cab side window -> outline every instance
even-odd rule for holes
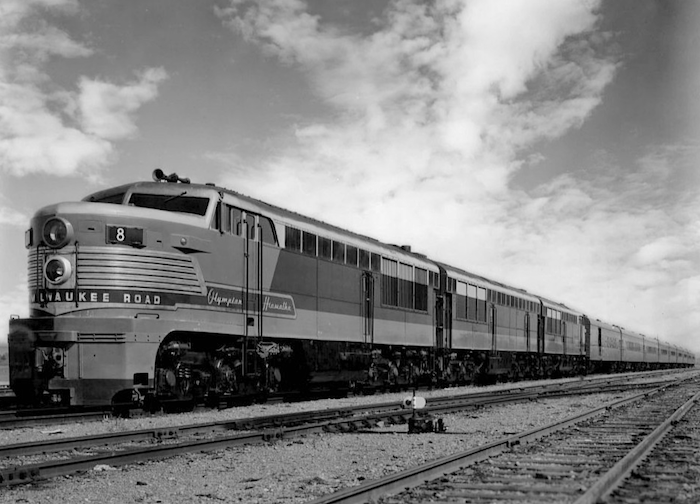
[[[248,213],[245,217],[245,223],[247,231],[247,235],[250,240],[256,240],[256,234],[257,230],[256,221],[256,216]]]
[[[229,207],[229,217],[230,225],[229,232],[237,236],[243,236],[242,230],[243,224],[243,214],[242,210],[234,207]]]
[[[263,216],[259,216],[260,231],[262,236],[262,242],[273,245],[277,245],[278,243],[273,222],[268,218]]]
[[[270,218],[255,214],[246,212],[239,208],[226,204],[221,207],[222,203],[219,203],[219,209],[216,213],[214,223],[214,227],[220,230],[220,232],[254,240],[260,239],[265,243],[278,246],[278,242],[274,223]]]

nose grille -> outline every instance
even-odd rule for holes
[[[202,277],[195,266],[191,257],[173,253],[129,249],[80,246],[78,254],[76,270],[78,286],[82,289],[128,289],[186,294],[205,295],[206,291]],[[29,255],[28,266],[29,289],[42,287],[42,267],[44,260],[44,251],[33,250]]]

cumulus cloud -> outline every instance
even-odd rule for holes
[[[610,52],[612,35],[599,31],[599,2],[519,1],[391,1],[372,33],[358,33],[325,22],[301,0],[272,0],[264,3],[232,0],[216,13],[233,32],[280,62],[303,70],[319,97],[338,111],[331,122],[298,124],[293,145],[250,168],[234,153],[218,153],[219,160],[232,159],[226,185],[388,242],[409,244],[433,257],[565,302],[592,315],[654,334],[679,336],[694,323],[683,313],[691,310],[687,300],[698,297],[697,272],[700,262],[693,248],[700,237],[691,208],[699,209],[697,198],[674,204],[679,177],[672,167],[698,164],[698,146],[676,145],[650,146],[631,167],[617,165],[603,151],[587,172],[557,175],[529,192],[512,186],[513,174],[543,159],[527,150],[538,142],[558,138],[583,124],[601,102],[621,63]]]
[[[133,117],[134,112],[140,108],[143,104],[154,99],[158,94],[158,84],[168,76],[162,68],[153,68],[142,72],[138,81],[122,86],[117,85],[107,82],[82,78],[80,84],[79,104],[83,129],[87,132],[98,137],[110,140],[117,140],[133,136],[137,130]]]
[[[0,226],[6,225],[14,227],[19,227],[24,228],[29,220],[28,216],[16,210],[9,207],[0,206]]]
[[[79,11],[77,0],[7,0],[0,5],[0,120],[0,165],[4,171],[16,176],[32,173],[48,173],[61,176],[79,173],[89,174],[109,163],[115,155],[114,141],[132,137],[136,132],[134,113],[144,104],[157,96],[157,85],[167,76],[163,69],[147,69],[140,73],[135,81],[120,85],[82,77],[76,90],[59,89],[44,69],[50,58],[78,58],[91,56],[94,50],[71,37],[68,33],[49,24],[42,16],[48,12],[56,14],[73,15]]]
[[[411,177],[409,189],[426,178],[440,178],[453,188],[461,186],[466,196],[504,190],[515,167],[513,152],[543,138],[554,138],[581,124],[600,102],[603,90],[613,77],[616,63],[598,54],[599,37],[590,36],[596,21],[595,3],[563,2],[416,2],[401,0],[390,3],[382,25],[371,35],[349,33],[337,27],[325,25],[319,17],[308,13],[308,6],[300,0],[277,0],[260,4],[233,0],[227,8],[216,11],[229,28],[285,63],[303,68],[320,96],[343,114],[332,124],[301,124],[296,132],[299,150],[280,162],[302,161],[308,173],[331,171],[340,183],[356,187],[370,174],[384,181],[382,198],[406,189],[406,173]],[[528,84],[538,78],[537,92],[530,90]]]
[[[298,125],[296,149],[284,152],[247,176],[252,189],[264,178],[267,195],[276,193],[274,180],[280,180],[279,193],[285,192],[290,173],[302,183],[327,183],[328,190],[317,198],[314,211],[340,216],[341,223],[351,225],[358,211],[376,216],[374,224],[379,233],[394,227],[393,207],[404,216],[404,204],[422,200],[432,211],[411,212],[414,224],[410,239],[441,239],[435,229],[435,215],[448,215],[461,225],[469,214],[477,224],[489,221],[481,216],[501,215],[500,198],[508,197],[510,175],[520,167],[514,154],[538,140],[560,136],[584,121],[601,100],[602,92],[615,74],[616,63],[602,53],[600,34],[592,35],[597,20],[595,2],[418,2],[399,0],[390,3],[377,29],[372,34],[359,34],[326,24],[300,0],[278,0],[262,3],[232,0],[228,7],[216,10],[222,21],[235,32],[284,63],[302,68],[321,98],[340,112],[332,123]],[[305,197],[283,199],[292,204],[314,205]],[[336,196],[339,191],[349,194],[341,204]],[[445,190],[454,196],[454,201],[444,201]],[[440,212],[447,206],[456,213]]]

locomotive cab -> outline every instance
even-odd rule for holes
[[[28,251],[28,274],[30,297],[30,318],[10,320],[9,338],[11,387],[22,402],[30,404],[103,404],[113,397],[134,396],[132,391],[153,386],[155,351],[143,351],[164,336],[156,321],[166,318],[162,310],[167,301],[169,310],[176,311],[177,302],[188,296],[206,296],[202,275],[195,254],[206,247],[206,237],[219,194],[208,186],[191,186],[178,177],[175,183],[146,182],[129,184],[92,194],[80,202],[59,203],[45,207],[35,214],[26,233],[25,244]]]

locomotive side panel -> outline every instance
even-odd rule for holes
[[[622,343],[621,338],[621,332],[619,328],[605,325],[599,325],[599,337],[602,338],[600,351],[600,360],[609,364],[619,364],[621,361]]]
[[[497,350],[513,352],[525,347],[525,341],[522,334],[520,334],[517,328],[517,309],[513,307],[501,307],[497,312],[497,323],[499,327],[500,336],[497,340]]]
[[[432,313],[428,312],[410,311],[406,313],[405,344],[413,346],[426,347],[433,347],[432,341],[434,337],[434,330]],[[400,341],[393,344],[402,344]]]
[[[621,359],[621,332],[618,328],[597,320],[590,320],[590,361],[594,370],[609,371],[615,370],[620,365]]]
[[[645,361],[644,350],[644,338],[640,335],[623,330],[622,334],[623,356],[624,362],[633,364],[635,368],[637,367]]]
[[[659,347],[659,361],[662,367],[668,367],[670,362],[670,348],[669,344],[664,342],[660,342]]]
[[[452,348],[460,350],[468,350],[487,351],[491,350],[492,338],[487,324],[482,324],[474,322],[455,320],[453,330],[453,343]]]
[[[470,278],[454,272],[450,272],[455,278],[455,293],[452,298],[453,305],[452,310],[452,348],[460,350],[485,351],[491,350],[493,342],[491,331],[492,326],[489,322],[490,308],[486,297],[486,288]]]
[[[522,352],[527,351],[527,336],[525,332],[525,324],[524,319],[525,311],[519,308],[523,302],[518,297],[508,294],[502,294],[498,300],[494,303],[493,310],[495,314],[496,345],[495,346],[497,351],[515,352]]]
[[[644,344],[645,346],[644,357],[645,355],[645,361],[652,370],[658,368],[659,362],[659,343],[657,338],[645,338]]]
[[[417,334],[420,330],[420,327],[409,329],[410,324],[409,321],[408,313],[400,309],[383,307],[380,306],[376,308],[376,316],[374,322],[374,343],[378,345],[405,345],[414,344],[424,346],[431,346],[433,339],[427,341],[420,339],[416,341],[409,341],[409,333]]]

